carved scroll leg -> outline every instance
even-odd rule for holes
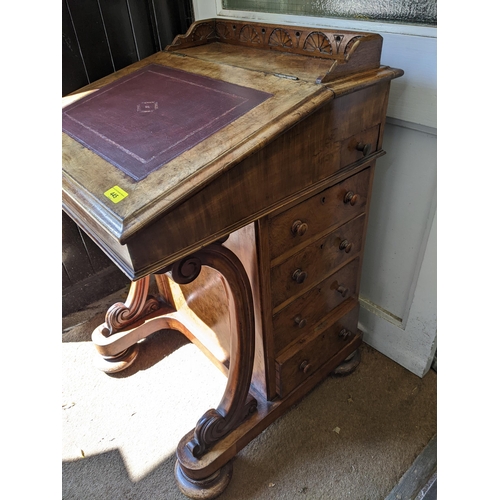
[[[97,359],[97,367],[107,373],[115,373],[123,370],[132,364],[136,359],[138,352],[137,340],[131,339],[127,346],[123,339],[111,345],[106,340],[136,322],[142,317],[160,308],[160,304],[157,299],[148,296],[150,278],[148,276],[132,283],[125,303],[118,302],[112,305],[106,313],[105,322],[95,329],[92,335],[92,339],[100,355]]]
[[[234,455],[229,453],[222,462],[206,460],[206,452],[239,426],[244,419],[256,410],[256,400],[249,395],[253,366],[255,342],[253,303],[251,288],[247,275],[239,259],[228,249],[218,244],[213,244],[173,266],[171,271],[173,279],[179,283],[186,283],[196,278],[202,265],[206,265],[216,270],[225,278],[226,290],[229,303],[231,331],[229,372],[227,386],[217,409],[208,410],[201,418],[194,429],[181,440],[177,449],[176,476],[180,490],[189,498],[214,498],[220,494],[230,481],[230,460]]]

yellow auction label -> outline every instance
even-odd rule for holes
[[[117,186],[114,186],[114,187],[105,192],[104,195],[116,204],[117,203],[121,201],[126,197],[128,196],[128,193],[126,192],[122,189]]]

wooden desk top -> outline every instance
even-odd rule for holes
[[[114,236],[123,242],[151,220],[175,205],[215,177],[234,166],[257,147],[269,142],[285,128],[290,126],[334,95],[324,87],[309,83],[293,81],[240,68],[188,58],[182,58],[172,54],[160,52],[96,82],[82,89],[76,96],[82,97],[91,91],[151,64],[157,64],[186,71],[272,94],[271,98],[187,151],[170,161],[167,168],[160,168],[139,182],[133,179],[67,135],[63,133],[63,188],[72,201],[86,210],[90,209],[95,217],[108,227]],[[118,203],[114,203],[103,194],[115,186],[120,188],[129,195]],[[65,101],[73,101],[74,95]]]
[[[164,50],[89,85],[63,99],[63,112],[104,86],[140,74],[153,66],[164,72],[187,72],[196,80],[205,78],[241,87],[265,97],[221,128],[215,130],[199,141],[145,174],[134,177],[119,168],[103,155],[99,155],[66,133],[62,133],[63,173],[63,209],[102,246],[103,240],[113,240],[113,245],[123,245],[151,224],[171,211],[225,173],[238,166],[243,160],[273,141],[278,136],[334,98],[378,81],[396,77],[395,70],[379,65],[382,40],[379,35],[328,31],[322,33],[306,28],[289,27],[297,46],[288,47],[289,41],[283,36],[287,31],[274,25],[212,21],[195,22],[186,35],[177,37],[173,44]],[[185,116],[187,127],[199,128],[201,121],[197,121],[196,110],[192,107]],[[251,40],[254,33],[258,33],[260,45]],[[117,251],[104,248],[111,257]],[[328,37],[329,46],[324,46]]]

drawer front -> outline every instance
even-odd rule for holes
[[[342,168],[350,164],[362,159],[370,154],[375,152],[378,149],[379,125],[358,133],[343,141],[342,140],[340,152],[341,158],[340,162]]]
[[[353,339],[357,331],[359,305],[357,305],[327,329],[322,331],[318,335],[309,337],[302,344],[299,340],[295,345],[276,360],[277,380],[277,392],[283,398],[302,383],[340,350],[348,342]]]
[[[356,258],[338,271],[304,294],[273,316],[274,352],[279,353],[297,338],[307,334],[312,331],[317,323],[328,313],[348,298],[357,296],[357,278],[359,267],[359,258]]]
[[[269,225],[270,257],[273,259],[290,249],[306,241],[331,227],[335,227],[348,221],[365,211],[368,193],[371,170],[369,168],[321,192],[271,219]]]
[[[355,219],[341,226],[334,231],[315,241],[280,264],[271,269],[271,284],[272,304],[274,308],[290,298],[303,293],[316,283],[321,281],[336,269],[355,256],[361,250],[364,231],[365,215],[361,215]]]

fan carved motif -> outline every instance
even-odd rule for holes
[[[333,51],[331,44],[328,38],[323,33],[319,32],[311,32],[307,37],[304,43],[304,50],[312,52],[319,51],[320,53],[332,55]]]
[[[261,39],[256,30],[248,25],[245,25],[241,30],[240,32],[239,39],[244,42],[254,43],[255,44],[259,44],[261,43]]]
[[[292,40],[288,32],[280,28],[276,28],[271,34],[269,40],[269,45],[283,47],[288,48],[292,48],[293,46]]]

